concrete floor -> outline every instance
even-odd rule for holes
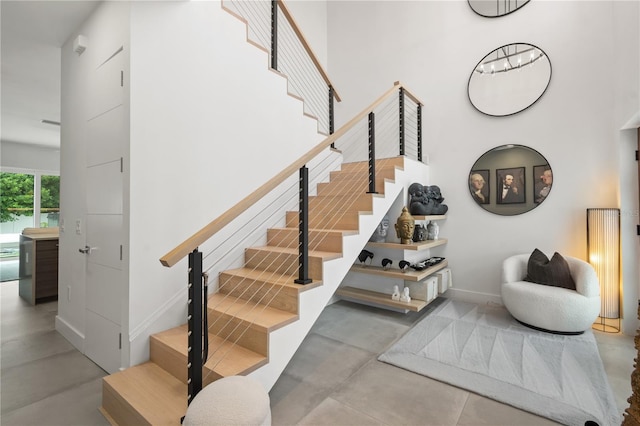
[[[340,301],[326,308],[270,393],[273,425],[396,425],[401,424],[424,425],[552,425],[551,421],[477,395],[377,361],[377,357],[428,312],[402,314]],[[1,337],[0,424],[5,425],[109,425],[98,411],[101,401],[101,379],[106,373],[72,347],[54,328],[57,302],[29,306],[17,296],[17,281],[0,284],[1,314]],[[621,414],[627,406],[626,400],[631,393],[630,378],[636,353],[631,336],[595,332],[602,359]]]

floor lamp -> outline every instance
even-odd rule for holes
[[[620,210],[616,208],[588,208],[587,213],[587,242],[588,260],[595,270],[600,284],[601,310],[597,322],[593,324],[594,329],[612,333],[620,331]]]

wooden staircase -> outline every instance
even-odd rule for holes
[[[275,228],[267,230],[267,246],[245,249],[245,267],[220,273],[217,293],[208,296],[209,358],[203,368],[203,386],[223,377],[248,374],[269,363],[269,333],[299,320],[299,295],[322,285],[324,262],[343,257],[343,241],[346,236],[359,233],[359,215],[372,212],[373,198],[384,196],[385,181],[394,179],[396,170],[403,167],[404,157],[377,161],[377,194],[368,194],[367,163],[344,164],[341,171],[332,172],[330,182],[318,184],[317,195],[309,199],[309,274],[313,282],[307,285],[294,284],[298,270],[298,212],[286,212],[286,228]],[[103,378],[103,398],[101,411],[112,424],[125,425],[178,425],[187,408],[187,325],[182,325],[151,336],[149,361]],[[344,259],[351,265],[355,259]]]

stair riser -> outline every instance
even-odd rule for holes
[[[284,286],[259,280],[254,280],[240,276],[237,276],[224,272],[219,275],[219,292],[254,302],[268,304],[272,307],[296,314],[298,313],[298,291],[297,289]]]
[[[319,183],[317,186],[317,196],[326,196],[347,195],[358,196],[369,193],[369,186],[368,179],[364,179],[357,181],[347,181],[335,183],[327,182],[329,183]],[[376,193],[383,194],[384,192],[384,183],[386,179],[377,177],[376,180]]]
[[[339,196],[317,196],[309,198],[309,211],[329,211],[336,208],[347,209],[357,211],[373,211],[373,194],[365,194],[355,197],[351,194]]]
[[[342,246],[343,238],[341,233],[326,231],[317,231],[311,230],[309,233],[309,249],[314,250],[336,252],[342,252]],[[299,243],[299,232],[297,228],[290,228],[286,229],[268,229],[267,242],[268,246],[289,247],[298,247]]]
[[[120,396],[116,390],[111,387],[108,383],[103,380],[102,395],[102,410],[106,412],[112,421],[113,421],[118,425],[152,425],[144,417]]]
[[[359,212],[348,212],[329,213],[322,215],[309,215],[309,227],[312,228],[338,229],[343,230],[359,230]],[[298,212],[286,212],[286,221],[287,227],[297,226],[298,222]]]
[[[222,338],[228,340],[257,353],[268,357],[268,332],[262,328],[262,330],[254,328],[248,321],[241,320],[229,315],[209,309],[209,313],[208,317],[209,323],[209,332]]]
[[[330,172],[330,182],[340,182],[349,181],[368,180],[368,169],[363,170],[351,171],[336,171]],[[395,167],[386,167],[388,168],[376,169],[375,173],[377,178],[383,178],[394,179],[395,175]]]
[[[404,157],[394,157],[392,158],[388,158],[380,159],[376,160],[376,167],[379,168],[391,167],[395,167],[404,168]],[[347,163],[343,163],[341,167],[341,171],[368,170],[368,161],[360,161],[362,162]]]
[[[249,248],[245,251],[245,267],[253,269],[258,269],[276,272],[280,274],[293,275],[298,276],[298,255],[296,255]],[[309,278],[316,280],[322,280],[322,268],[323,263],[321,258],[309,256]]]
[[[150,359],[179,380],[186,384],[187,380],[188,370],[187,372],[188,359],[187,355],[165,345],[160,341],[151,336],[150,343]],[[205,367],[202,372],[203,382],[203,387],[222,377],[215,372]],[[185,348],[187,337],[185,334]],[[210,351],[215,348],[209,348]]]

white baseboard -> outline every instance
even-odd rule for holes
[[[72,326],[58,315],[56,315],[55,322],[55,329],[61,334],[77,349],[84,354],[84,347],[85,337],[82,333]]]
[[[501,296],[492,294],[476,292],[471,291],[459,289],[453,287],[450,288],[443,294],[440,296],[444,297],[467,302],[481,304],[493,304],[502,306],[503,304]]]

